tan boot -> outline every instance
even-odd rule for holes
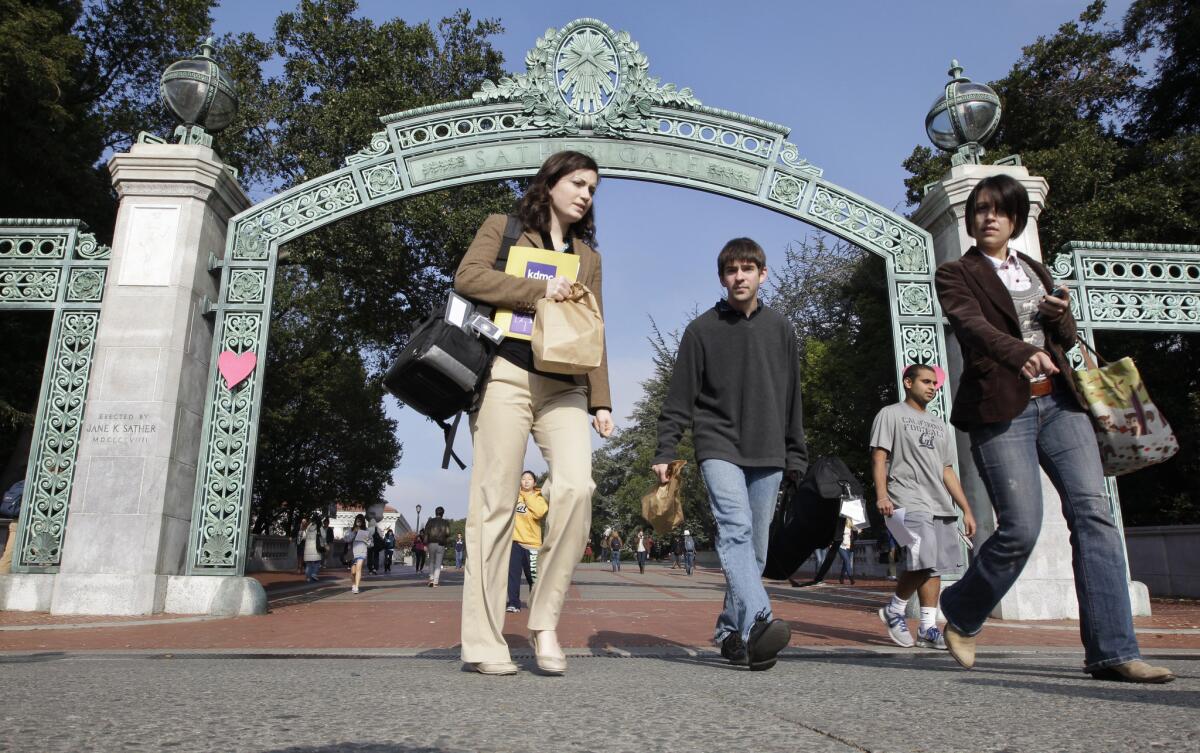
[[[1136,660],[1112,666],[1091,672],[1092,676],[1097,679],[1136,683],[1162,684],[1173,681],[1175,677],[1169,669],[1162,667],[1156,667],[1140,660]]]
[[[947,622],[944,633],[945,640],[948,651],[958,664],[965,669],[971,669],[975,666],[976,642],[975,636],[965,636]]]

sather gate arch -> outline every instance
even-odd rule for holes
[[[731,197],[785,214],[873,252],[885,259],[896,363],[946,363],[940,308],[933,290],[934,252],[930,233],[898,215],[824,179],[821,170],[801,158],[787,127],[701,104],[690,89],[664,85],[649,75],[648,60],[630,36],[593,19],[580,19],[542,36],[526,56],[527,73],[484,84],[472,98],[388,115],[365,149],[346,159],[346,166],[261,202],[230,219],[224,258],[213,262],[212,272],[220,275],[220,299],[211,304],[215,325],[187,562],[188,574],[240,575],[245,567],[255,443],[262,395],[263,357],[246,379],[230,388],[216,370],[220,353],[265,353],[278,246],[347,216],[411,196],[477,182],[532,176],[547,155],[569,148],[593,155],[606,178],[628,178],[686,187]],[[950,397],[945,388],[930,409],[943,416]]]

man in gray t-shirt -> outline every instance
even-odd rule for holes
[[[904,510],[904,528],[919,541],[909,549],[906,571],[898,580],[896,590],[889,604],[878,611],[893,641],[906,648],[915,644],[904,618],[908,600],[916,591],[921,605],[921,621],[915,643],[921,647],[946,649],[944,638],[936,623],[937,603],[940,592],[940,573],[963,567],[955,504],[962,510],[965,536],[973,537],[976,523],[954,470],[953,434],[944,421],[925,410],[939,386],[935,371],[927,365],[910,365],[903,374],[905,400],[882,409],[874,420],[870,439],[872,471],[877,497],[877,510],[888,518],[898,509]]]

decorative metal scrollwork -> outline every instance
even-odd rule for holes
[[[817,167],[806,160],[800,157],[798,148],[793,144],[789,142],[785,142],[779,158],[782,163],[800,171],[819,177],[823,176],[823,169]]]
[[[369,195],[374,199],[396,193],[404,189],[395,163],[387,163],[370,169],[363,172],[363,178]]]
[[[1074,276],[1074,268],[1072,256],[1068,253],[1061,253],[1056,256],[1053,263],[1049,268],[1055,279],[1067,279]]]
[[[552,135],[575,135],[585,128],[599,135],[622,137],[631,132],[653,132],[659,125],[651,110],[657,104],[693,110],[701,105],[689,88],[677,89],[673,84],[659,85],[659,79],[648,75],[649,61],[627,32],[616,33],[607,25],[593,19],[580,19],[559,30],[550,29],[526,55],[527,73],[501,78],[497,84],[486,80],[472,97],[479,103],[513,101],[523,104],[523,112],[517,119],[517,126],[545,129]]]
[[[25,259],[48,260],[65,258],[68,234],[64,233],[30,234],[22,233],[8,235],[0,234],[0,259]]]
[[[31,458],[32,488],[26,491],[28,503],[24,516],[24,541],[17,554],[17,565],[37,567],[50,567],[59,565],[76,457],[82,426],[82,420],[99,315],[96,311],[67,313],[63,315],[49,368],[51,372],[47,385],[50,394],[44,396]]]
[[[1087,294],[1087,304],[1090,317],[1093,322],[1120,322],[1150,324],[1200,324],[1200,293],[1135,291],[1131,290],[1100,290],[1090,289]]]
[[[266,242],[314,224],[323,218],[359,204],[361,200],[350,175],[336,175],[333,179],[305,189],[278,204],[273,204],[262,211],[238,220],[233,258],[239,260],[260,260],[266,258],[267,250]]]
[[[930,364],[937,363],[940,356],[936,328],[931,324],[901,324],[900,329],[904,360],[907,363],[917,363]]]
[[[898,284],[898,298],[901,316],[933,315],[933,296],[931,287],[928,283],[920,282],[903,282]]]
[[[199,538],[194,565],[199,569],[238,567],[242,546],[240,542],[244,492],[248,483],[248,449],[253,426],[253,405],[257,388],[256,375],[252,374],[230,391],[220,379],[215,383],[215,399],[211,411],[206,462],[201,471]],[[241,353],[258,347],[263,324],[263,314],[257,313],[227,313],[221,340],[221,349]]]
[[[0,301],[9,302],[54,302],[57,298],[61,270],[57,268],[20,268],[0,271]]]
[[[777,173],[774,178],[770,192],[769,198],[791,208],[798,208],[808,182],[782,173]]]
[[[373,134],[368,146],[355,154],[346,158],[345,163],[348,167],[359,163],[372,161],[390,152],[391,150],[391,143],[388,138],[387,131],[381,131]]]
[[[75,250],[75,254],[78,258],[86,260],[100,260],[109,259],[111,254],[110,247],[98,243],[94,235],[90,233],[80,233],[77,239]]]
[[[819,185],[808,210],[809,214],[841,228],[855,237],[855,242],[896,258],[896,270],[906,273],[927,273],[930,268],[929,260],[930,254],[923,237],[917,232],[904,226],[854,197],[840,193],[826,185]]]
[[[265,299],[265,284],[266,272],[262,270],[237,269],[231,273],[227,300],[232,303],[263,303]]]
[[[72,269],[68,280],[66,300],[72,302],[99,302],[102,298],[105,279],[105,270],[93,268]]]

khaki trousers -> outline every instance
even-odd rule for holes
[[[514,526],[514,515],[527,440],[531,432],[549,467],[549,510],[544,520],[545,532],[539,555],[538,586],[531,592],[529,630],[555,630],[574,569],[584,551],[591,522],[591,499],[594,488],[591,472],[591,453],[586,388],[528,372],[501,358],[496,358],[477,413],[472,416],[473,464],[465,534],[467,553],[465,566],[461,629],[462,658],[465,663],[510,661],[510,654],[503,634],[509,563]]]

